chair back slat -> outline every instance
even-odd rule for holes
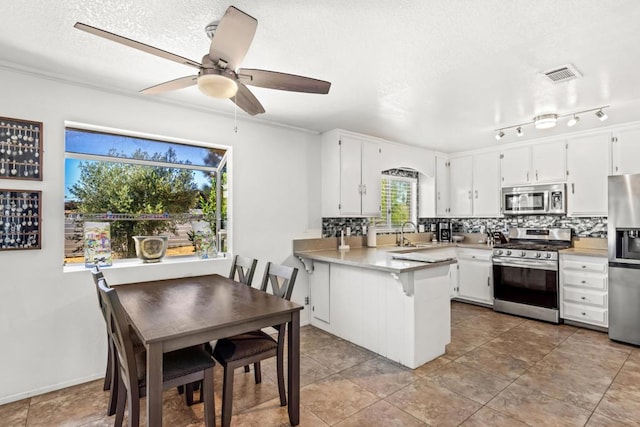
[[[125,312],[114,289],[107,287],[105,279],[100,278],[97,285],[100,297],[106,309],[107,329],[116,350],[118,363],[124,384],[129,388],[131,385],[129,393],[138,393],[138,375],[133,342],[131,336],[133,332],[130,324],[127,319]]]
[[[273,295],[289,300],[290,300],[297,275],[298,270],[297,268],[280,265],[269,262],[266,266],[263,280],[261,286],[261,290],[266,292],[270,283]]]
[[[255,259],[235,255],[234,259],[229,276],[230,279],[235,280],[244,284],[251,286],[257,263],[257,260]]]

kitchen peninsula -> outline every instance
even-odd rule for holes
[[[294,245],[294,253],[303,263],[309,275],[310,293],[311,323],[315,326],[410,368],[415,368],[443,354],[450,339],[450,265],[455,263],[453,247],[426,251],[424,261],[394,259],[393,255],[398,253],[396,247],[369,248],[355,247],[345,251],[334,249],[309,250],[296,241]]]

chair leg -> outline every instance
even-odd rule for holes
[[[249,365],[245,365],[244,368],[244,372],[246,373],[250,372],[250,368]]]
[[[201,398],[204,402],[204,411],[205,427],[215,427],[215,409],[214,386],[214,372],[213,368],[205,369],[204,377],[204,381],[201,387]]]
[[[127,400],[127,391],[124,385],[124,383],[121,379],[118,381],[117,398],[116,416],[115,418],[114,427],[121,427],[123,423],[126,402]]]
[[[112,365],[113,361],[112,341],[110,337],[108,337],[108,350],[107,363],[103,388],[104,391],[112,389],[113,373]]]
[[[279,393],[281,406],[287,406],[287,401],[284,382],[283,349],[279,346],[278,351],[277,356],[276,356],[278,384]]]
[[[109,416],[113,415],[117,412],[118,396],[120,389],[120,384],[122,381],[120,377],[119,370],[115,368],[111,376],[109,404],[108,402],[107,415]]]
[[[185,393],[185,398],[187,406],[192,406],[194,402],[193,401],[193,396],[194,388],[192,383],[184,385]]]
[[[129,412],[129,420],[128,427],[139,427],[140,421],[140,399],[139,394],[137,390],[133,390],[128,394],[129,398],[128,397],[127,401]]]
[[[232,415],[233,395],[234,369],[227,366],[225,366],[224,369],[223,387],[222,404],[222,427],[230,427]]]
[[[261,366],[260,362],[255,362],[254,365],[254,372],[255,382],[256,384],[260,384],[261,382]]]
[[[183,394],[185,390],[185,387],[181,385],[177,387],[178,394]]]

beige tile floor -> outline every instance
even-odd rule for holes
[[[452,306],[452,340],[445,355],[414,370],[405,368],[310,326],[303,327],[301,333],[301,426],[525,426],[601,426],[640,425],[640,348],[610,342],[606,334],[565,325],[553,325],[497,313],[485,308],[454,302]],[[104,416],[108,394],[102,391],[100,380],[0,406],[0,426],[107,426],[113,424],[113,417]],[[280,407],[275,379],[275,362],[269,361],[263,364],[263,383],[257,386],[253,382],[253,375],[237,371],[235,383],[233,426],[287,426],[288,422],[286,407]],[[164,395],[164,419],[167,426],[203,426],[202,404],[188,408],[174,389]],[[216,411],[219,418],[222,371],[215,368]]]

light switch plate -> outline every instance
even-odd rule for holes
[[[346,227],[346,236],[350,236],[351,234],[351,227]]]
[[[419,224],[418,227],[418,231],[421,233],[423,233],[425,230],[424,224]]]

